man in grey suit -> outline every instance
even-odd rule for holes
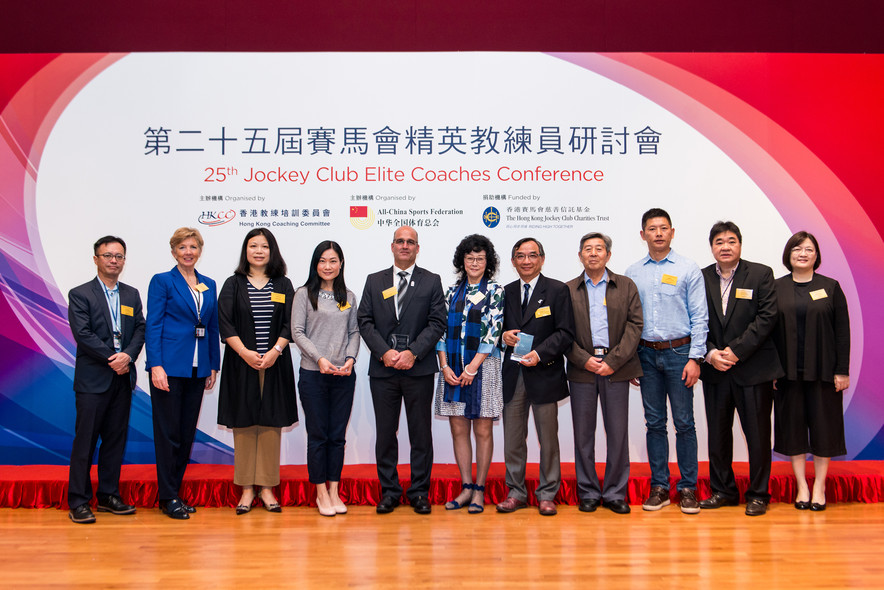
[[[528,493],[526,485],[527,443],[529,411],[533,414],[540,447],[539,484],[535,490],[540,515],[553,516],[557,511],[554,500],[560,486],[561,478],[558,432],[558,402],[568,396],[564,354],[571,346],[574,330],[570,296],[564,283],[544,276],[541,272],[545,259],[542,243],[528,236],[516,242],[512,249],[511,261],[520,278],[504,287],[504,314],[502,340],[506,347],[502,368],[503,400],[504,451],[508,497],[496,506],[497,512],[510,513],[527,507]],[[530,351],[513,358],[515,348],[523,337],[531,341]]]
[[[578,255],[585,271],[567,283],[571,296],[575,322],[575,339],[567,355],[575,445],[575,460],[580,512],[594,512],[600,504],[618,514],[627,514],[631,509],[625,499],[630,466],[628,447],[628,409],[629,381],[642,375],[637,349],[643,326],[643,317],[640,297],[635,283],[627,277],[613,273],[606,266],[611,257],[612,239],[606,235],[597,232],[583,235]],[[607,456],[603,490],[600,485],[595,464],[595,436],[599,401],[601,405],[606,434]]]
[[[126,245],[120,237],[106,236],[95,242],[93,259],[98,277],[69,291],[69,323],[77,344],[73,387],[76,395],[76,422],[70,462],[68,499],[71,521],[86,524],[96,521],[90,507],[92,490],[90,473],[94,451],[99,438],[97,510],[119,515],[134,514],[135,507],[124,503],[120,497],[119,481],[127,434],[132,393],[136,384],[135,361],[144,343],[145,326],[140,295],[136,289],[118,281],[125,263]]]
[[[394,266],[367,276],[357,315],[361,336],[370,350],[369,374],[376,425],[376,463],[383,496],[375,509],[382,514],[392,512],[399,503],[402,491],[398,476],[398,430],[401,407],[404,400],[411,448],[411,485],[406,494],[416,514],[430,514],[431,508],[428,497],[433,456],[432,435],[432,409],[434,378],[437,369],[435,346],[448,324],[440,276],[414,265],[420,248],[417,233],[412,227],[402,226],[395,231],[391,248],[394,258]]]

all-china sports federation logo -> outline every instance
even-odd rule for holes
[[[351,224],[356,228],[362,230],[367,229],[372,226],[375,220],[375,213],[369,206],[349,206],[349,216]]]

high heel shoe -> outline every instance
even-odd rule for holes
[[[273,494],[271,488],[263,488],[262,490],[261,499],[265,509],[269,512],[276,513],[281,513],[282,511],[280,504]],[[271,501],[268,502],[265,498],[263,493],[266,489],[270,495]]]
[[[455,499],[451,501],[445,503],[445,510],[458,510],[465,507]],[[475,485],[471,483],[463,483],[462,486],[462,491],[475,489]]]

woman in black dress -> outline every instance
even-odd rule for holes
[[[255,497],[254,486],[259,486],[261,499],[267,511],[280,512],[281,508],[272,490],[279,484],[281,429],[294,423],[298,419],[293,368],[289,345],[291,338],[290,321],[294,290],[290,280],[285,277],[286,266],[273,235],[267,228],[255,228],[246,234],[239,263],[234,275],[227,279],[219,295],[219,316],[220,334],[225,343],[219,399],[218,422],[234,430],[234,483],[244,488],[236,509],[238,515],[249,511]]]
[[[838,281],[814,272],[820,267],[821,257],[818,242],[812,234],[802,231],[795,234],[788,240],[783,253],[783,263],[792,273],[776,280],[779,320],[776,333],[777,348],[786,376],[776,382],[775,403],[775,452],[790,456],[798,488],[795,504],[796,509],[826,510],[825,480],[831,457],[846,454],[843,413],[843,391],[849,387],[850,326],[846,299]],[[806,484],[805,467],[807,452],[813,455],[815,478],[812,493]]]

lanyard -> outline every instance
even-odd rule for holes
[[[201,314],[202,294],[199,290],[192,287],[188,285],[195,303],[196,304],[196,308],[198,323],[201,323]]]
[[[114,332],[121,332],[119,291],[117,286],[114,290],[107,289],[107,286],[102,283],[109,309],[111,314]],[[115,297],[115,301],[111,300]]]

